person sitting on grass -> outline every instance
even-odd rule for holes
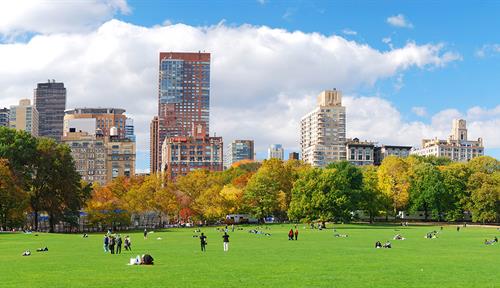
[[[398,234],[396,235],[395,235],[393,239],[396,240],[404,240],[407,239],[401,236],[403,235]]]
[[[383,246],[383,248],[392,248],[392,246],[390,242],[388,240]]]
[[[84,238],[88,238],[88,234],[87,233],[83,234],[82,238],[83,237]]]
[[[39,248],[35,251],[40,252],[47,252],[48,251],[48,247],[43,247],[45,248]]]
[[[377,241],[375,244],[375,248],[382,248],[382,245],[380,241]]]
[[[23,252],[22,256],[30,256],[31,254],[32,253],[28,250],[27,250]]]

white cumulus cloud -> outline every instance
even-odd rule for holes
[[[97,27],[104,22],[112,19],[115,14],[119,13],[126,14],[130,12],[130,8],[125,0],[96,0],[74,1],[25,0],[20,0],[8,1],[0,1],[0,36],[2,35],[6,38],[19,35],[25,33],[53,33],[76,32],[88,31]]]
[[[176,24],[165,26],[144,27],[116,20],[109,20],[95,29],[71,32],[36,35],[24,43],[0,43],[0,106],[8,106],[16,103],[21,98],[31,98],[33,89],[37,82],[53,79],[64,82],[68,90],[67,108],[86,106],[109,106],[125,108],[128,114],[135,119],[139,152],[149,152],[149,121],[157,113],[158,65],[158,52],[163,51],[204,51],[212,53],[211,80],[211,132],[224,137],[226,143],[236,138],[252,138],[256,140],[256,149],[262,151],[271,143],[282,143],[286,148],[298,150],[299,137],[298,120],[315,105],[316,95],[322,90],[336,87],[345,91],[354,91],[360,87],[369,87],[380,80],[395,77],[412,68],[439,68],[459,59],[461,55],[448,51],[443,44],[417,44],[411,41],[402,47],[384,51],[334,35],[328,36],[317,33],[292,32],[261,26],[228,26],[223,23],[206,27],[195,27],[183,24]],[[417,138],[403,136],[405,132],[414,133],[408,128],[392,136],[383,129],[370,135],[370,139],[383,139],[389,142]],[[363,115],[353,113],[348,118],[358,121],[376,122],[371,114]],[[386,113],[381,113],[379,119],[385,121]],[[387,107],[393,107],[388,103],[381,103]],[[375,106],[369,108],[383,109]],[[149,165],[145,160],[143,166]]]
[[[397,15],[391,16],[386,19],[387,23],[393,26],[403,28],[413,28],[413,24],[407,19],[405,17],[403,14],[399,14]]]
[[[411,109],[414,114],[418,116],[423,117],[427,115],[427,112],[425,107],[421,107],[417,106],[416,107],[412,107]]]

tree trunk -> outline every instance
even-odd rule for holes
[[[424,221],[427,222],[428,220],[428,206],[425,202],[424,204]]]
[[[36,210],[34,210],[34,224],[33,222],[34,231],[38,231],[38,211]]]
[[[55,223],[53,222],[55,222],[54,218],[52,214],[49,214],[49,233],[54,233],[54,229]]]

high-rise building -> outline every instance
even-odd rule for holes
[[[42,137],[49,137],[59,142],[60,142],[63,135],[63,124],[64,112],[66,108],[66,88],[64,87],[64,83],[59,83],[54,80],[49,80],[45,83],[38,83],[36,89],[34,89],[34,105],[37,110],[39,115],[38,134]]]
[[[135,142],[129,139],[118,136],[117,129],[113,127],[109,130],[111,135],[107,136],[103,134],[101,129],[97,129],[92,133],[85,131],[78,131],[77,128],[69,127],[69,130],[63,135],[62,141],[70,147],[72,155],[75,161],[75,165],[77,170],[85,181],[93,183],[97,182],[103,185],[120,176],[129,177],[135,175]]]
[[[136,149],[135,142],[127,138],[121,137],[116,134],[118,133],[113,133],[113,129],[111,129],[111,136],[105,136],[106,154],[107,183],[120,176],[129,177],[135,175],[135,165]]]
[[[134,142],[136,141],[136,137],[134,131],[134,122],[132,118],[127,117],[126,119],[125,126],[125,138],[127,138]]]
[[[156,115],[151,122],[150,125],[150,173],[155,173],[161,170],[160,165],[161,161],[159,161],[158,154],[159,154],[158,150],[159,146],[158,134],[159,130],[158,124],[159,124],[158,118]]]
[[[451,135],[445,140],[439,140],[438,138],[432,139],[422,139],[422,147],[412,150],[411,154],[423,156],[429,156],[446,157],[454,161],[461,162],[468,161],[476,157],[484,155],[484,148],[482,138],[478,138],[477,140],[468,140],[466,124],[466,120],[460,119],[453,119]]]
[[[107,155],[105,142],[105,138],[102,134],[90,133],[82,131],[80,132],[75,130],[75,128],[71,128],[68,132],[63,135],[62,142],[70,147],[72,156],[74,160],[76,169],[84,181],[91,183],[98,183],[104,186],[107,182],[107,176],[106,159]]]
[[[297,152],[291,152],[290,154],[289,152],[288,160],[299,160],[299,153]]]
[[[0,110],[0,126],[9,127],[9,118],[10,110],[7,108],[3,108],[1,109]]]
[[[127,116],[123,113],[127,110],[119,108],[77,108],[73,109],[69,109],[65,111],[63,129],[65,133],[69,131],[69,128],[76,128],[77,131],[85,131],[91,134],[95,132],[98,128],[101,130],[104,136],[109,136],[111,128],[115,127],[120,138],[125,138],[126,134],[126,126]]]
[[[197,124],[194,130],[191,134],[193,136],[171,137],[165,138],[162,147],[162,161],[161,170],[170,180],[185,175],[191,171],[198,169],[205,169],[211,171],[223,171],[223,142],[222,137],[210,137],[202,124]]]
[[[23,99],[19,101],[19,105],[10,106],[9,121],[9,127],[19,130],[23,130],[30,133],[37,138],[38,134],[38,112],[36,108],[31,105],[31,101],[28,99]]]
[[[270,159],[275,158],[280,160],[284,160],[284,150],[281,144],[272,144],[268,149],[268,157],[266,158]]]
[[[228,144],[227,149],[225,154],[224,165],[225,169],[230,168],[232,164],[242,160],[255,160],[254,153],[254,140],[235,140]]]
[[[210,53],[199,53],[160,52],[159,59],[158,128],[158,140],[154,147],[150,147],[153,156],[155,148],[157,152],[156,162],[159,167],[161,160],[161,147],[164,142],[165,138],[174,137],[190,137],[195,125],[200,124],[204,126],[208,135],[209,131],[210,81]]]
[[[346,111],[344,106],[342,106],[342,93],[336,89],[324,91],[317,97],[317,107],[301,119],[301,150],[302,158],[305,162],[317,167],[324,167],[332,162],[346,160],[346,150],[345,146],[346,128]]]

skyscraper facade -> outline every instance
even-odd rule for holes
[[[39,136],[51,138],[59,142],[63,134],[63,125],[64,113],[66,106],[66,88],[64,87],[64,83],[59,83],[54,80],[50,80],[45,83],[38,83],[37,87],[34,91],[34,105],[38,112],[39,118],[38,130]]]
[[[211,58],[210,53],[200,53],[161,52],[159,56],[159,81],[158,104],[158,127],[157,138],[152,137],[151,153],[152,161],[156,165],[152,165],[152,172],[161,170],[162,151],[161,147],[166,138],[175,137],[191,137],[193,130],[197,124],[202,124],[208,136],[209,132],[210,85],[210,62]]]
[[[154,116],[150,124],[150,173],[155,173],[159,171],[160,171],[160,165],[158,155],[158,150],[159,146],[158,139],[159,125],[158,116]]]
[[[235,140],[228,144],[227,149],[225,154],[224,165],[225,169],[229,168],[235,163],[242,160],[255,160],[254,153],[254,140]]]
[[[19,130],[23,130],[27,132],[36,137],[38,136],[38,113],[35,107],[31,103],[30,99],[23,99],[19,101],[19,105],[10,106],[9,121],[9,127]]]
[[[1,109],[0,110],[0,126],[9,127],[9,118],[10,110],[7,108],[3,108]]]
[[[134,142],[136,141],[135,131],[134,126],[134,122],[132,118],[127,117],[125,123],[125,138],[127,138]]]
[[[301,152],[303,161],[317,167],[324,167],[330,163],[343,160],[346,160],[346,150],[345,146],[346,138],[346,111],[344,106],[342,106],[342,92],[335,89],[324,91],[317,97],[317,107],[301,119]]]
[[[268,157],[266,158],[270,159],[275,158],[280,160],[284,160],[284,150],[281,144],[272,144],[268,149]]]
[[[162,161],[161,170],[170,180],[187,174],[191,171],[198,169],[205,169],[211,171],[223,171],[223,142],[222,137],[210,137],[206,132],[202,124],[197,124],[193,131],[189,137],[169,137],[165,139],[162,145]]]

